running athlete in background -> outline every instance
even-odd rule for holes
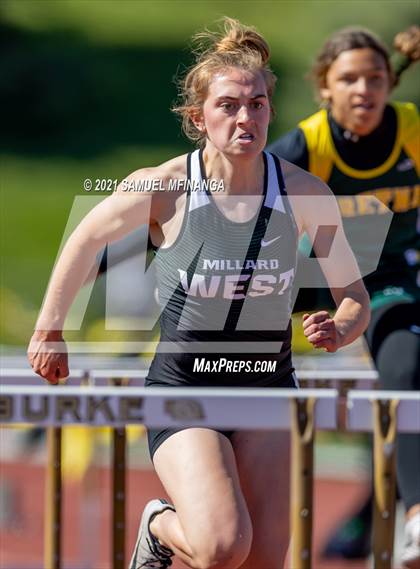
[[[157,167],[136,171],[123,181],[116,192],[91,211],[71,235],[56,266],[28,353],[33,369],[53,384],[69,374],[62,333],[66,312],[103,247],[147,223],[155,255],[161,310],[161,341],[149,371],[145,386],[296,387],[291,357],[291,301],[299,235],[306,231],[313,240],[320,223],[337,227],[331,255],[321,263],[338,308],[332,319],[324,310],[307,317],[302,326],[312,346],[332,352],[356,339],[366,329],[369,319],[368,296],[353,255],[345,239],[337,204],[325,184],[310,174],[263,151],[272,110],[271,101],[276,78],[268,66],[269,46],[255,30],[227,18],[220,34],[199,34],[199,56],[182,83],[182,102],[175,110],[182,116],[184,130],[201,148],[193,153],[177,157]],[[168,567],[174,554],[191,568],[234,569],[281,569],[288,546],[289,449],[288,434],[275,431],[225,431],[207,428],[148,429],[149,447],[154,466],[173,504],[154,499],[145,508],[129,569]],[[154,180],[166,190],[154,194],[124,191]],[[212,192],[205,186],[212,181],[223,182],[224,192]],[[324,200],[323,212],[314,216],[312,198]],[[321,256],[325,243],[318,239],[315,249]],[[229,365],[219,366],[221,354]],[[50,343],[61,341],[61,351]],[[175,181],[178,191],[169,191]],[[217,342],[218,349],[207,352]],[[328,245],[332,235],[325,234]],[[269,344],[276,346],[267,354]],[[265,363],[273,364],[268,372]]]
[[[395,45],[400,53],[393,72],[386,48],[372,33],[364,29],[348,28],[336,32],[324,45],[312,69],[312,76],[323,108],[268,147],[271,152],[309,171],[326,182],[338,198],[348,240],[352,242],[351,234],[353,220],[370,212],[361,210],[358,196],[373,194],[393,211],[394,215],[377,270],[363,279],[371,297],[372,318],[366,336],[369,349],[380,376],[380,386],[385,389],[406,390],[420,390],[420,189],[419,180],[420,136],[418,111],[413,103],[389,102],[389,96],[402,70],[420,57],[420,28],[413,26],[395,37]],[[399,490],[407,512],[406,542],[403,560],[407,567],[420,567],[420,437],[413,434],[398,435],[397,465]],[[368,555],[372,504],[371,495],[356,516],[342,527],[327,546],[326,553],[352,557]],[[300,295],[294,308],[305,311],[328,307],[331,301],[327,291],[307,290]],[[369,243],[359,244],[361,256]]]

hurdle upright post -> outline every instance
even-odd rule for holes
[[[372,401],[374,416],[374,505],[373,528],[373,543],[374,569],[391,569],[392,565],[394,533],[395,529],[396,481],[396,455],[395,448],[397,425],[397,414],[398,400],[385,401],[381,400]]]
[[[61,457],[62,429],[59,427],[47,427],[47,461],[45,491],[45,508],[46,514],[44,534],[44,569],[60,569],[61,565],[61,526],[62,492]]]
[[[126,427],[112,428],[112,528],[112,553],[113,569],[125,569],[125,549],[126,521],[125,517],[126,491]],[[111,385],[120,386],[125,383],[123,379],[117,378],[112,378]]]
[[[291,436],[292,440],[291,489],[290,520],[292,543],[292,567],[302,569],[311,569],[312,545],[313,490],[313,452],[315,421],[315,398],[304,399],[294,398],[291,402]]]

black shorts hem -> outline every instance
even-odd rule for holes
[[[149,454],[152,462],[155,453],[160,446],[170,437],[178,432],[189,429],[196,428],[212,430],[217,432],[225,436],[230,440],[231,436],[234,434],[234,430],[226,431],[228,430],[221,430],[209,427],[201,427],[184,427],[176,428],[154,429],[147,429],[147,433],[149,450]]]
[[[147,428],[147,433],[149,452],[150,457],[153,463],[153,458],[156,451],[170,436],[180,431],[192,428],[206,428],[220,433],[225,436],[230,440],[232,436],[236,431],[234,430],[224,430],[208,427],[181,427],[177,428],[151,429]],[[286,378],[282,377],[277,385],[270,385],[270,387],[293,388],[299,388],[294,370],[293,370]],[[167,384],[153,382],[153,384],[149,384],[149,388],[151,386],[167,387]],[[172,384],[171,387],[175,387]]]

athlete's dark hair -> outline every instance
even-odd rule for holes
[[[372,49],[382,56],[389,74],[392,86],[397,85],[401,75],[411,64],[420,59],[420,26],[414,25],[397,34],[394,39],[395,53],[390,57],[388,50],[379,38],[369,30],[357,27],[347,27],[336,32],[326,41],[317,57],[309,75],[315,84],[318,96],[321,89],[326,86],[326,76],[331,65],[342,52],[355,49],[368,48]]]
[[[183,130],[187,137],[194,142],[203,143],[205,139],[205,133],[197,129],[192,119],[194,115],[200,112],[207,95],[209,85],[216,72],[230,68],[238,68],[254,72],[261,72],[265,80],[270,104],[273,95],[276,77],[268,65],[270,50],[267,43],[254,27],[246,26],[233,18],[224,17],[221,21],[221,28],[216,32],[205,31],[197,34],[192,38],[195,45],[194,52],[196,56],[195,64],[188,70],[185,76],[179,82],[179,103],[171,109],[181,117]]]

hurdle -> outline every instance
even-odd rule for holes
[[[61,538],[62,500],[62,464],[61,460],[62,448],[62,431],[60,426],[47,426],[46,430],[47,440],[47,458],[45,492],[45,513],[46,511],[44,538],[44,565],[50,569],[60,569],[62,545]],[[8,368],[0,370],[0,397],[6,386],[13,385],[40,386],[40,377],[31,370],[16,368]],[[84,370],[75,370],[67,380],[70,385],[87,385],[89,381],[89,373]],[[36,414],[31,418],[36,425],[37,418]],[[25,423],[32,424],[30,415]],[[4,409],[0,409],[1,414]]]
[[[118,567],[124,565],[125,555],[125,504],[126,486],[125,482],[126,454],[126,433],[125,428],[113,428],[112,431],[112,543],[112,551],[113,567]],[[126,386],[132,384],[143,386],[147,371],[135,370],[117,370],[108,368],[103,370],[91,370],[89,374],[92,385],[99,386],[109,385],[120,386]]]
[[[373,545],[374,565],[375,569],[391,569],[393,556],[393,540],[395,529],[396,484],[396,432],[420,433],[420,393],[403,391],[349,391],[347,395],[348,417],[347,429],[353,431],[373,431],[374,445],[374,499],[373,534]]]
[[[53,569],[59,569],[60,565],[62,547],[61,532],[62,506],[62,473],[61,469],[62,439],[62,434],[61,427],[49,427],[47,430],[47,454],[48,458],[46,470],[45,499],[45,509],[46,513],[44,537],[44,547],[45,567]]]
[[[293,540],[293,565],[302,569],[311,568],[313,446],[315,429],[335,429],[337,391],[324,389],[305,390],[270,388],[244,388],[216,390],[209,388],[162,388],[90,386],[28,387],[7,385],[2,387],[0,393],[0,422],[4,424],[26,423],[35,421],[37,425],[59,429],[69,424],[102,425],[122,429],[129,424],[143,424],[150,427],[168,427],[191,426],[214,427],[226,429],[276,429],[287,430],[300,429],[292,437],[292,480],[301,479],[292,492],[291,513],[298,508],[298,515],[291,515]],[[59,520],[56,526],[48,524],[50,550],[55,556],[45,554],[45,568],[60,568],[60,540],[54,528],[59,527]],[[120,537],[115,535],[116,523],[114,519],[113,556],[113,567],[119,569],[125,566],[124,548],[117,547]],[[56,523],[60,518],[61,508],[57,514],[57,503],[49,503],[50,511],[47,515]],[[124,507],[124,492],[119,496]],[[114,509],[114,518],[119,516]],[[120,444],[125,448],[125,440]]]
[[[294,536],[294,546],[292,550],[293,566],[306,567],[305,562],[310,566],[313,501],[313,466],[314,430],[313,411],[309,400],[292,401],[292,414],[290,426],[292,441],[292,466],[293,472],[299,472],[300,476],[291,476],[291,486],[292,506],[290,512],[290,522],[291,532]],[[372,389],[378,379],[378,371],[366,369],[330,370],[322,369],[318,370],[297,370],[300,387],[316,389],[320,388],[331,389],[336,389],[338,393],[337,408],[337,428],[344,431],[346,419],[346,396],[348,391],[352,389]],[[106,385],[114,372],[108,368],[101,370],[92,370],[90,374],[94,385]],[[143,385],[147,372],[130,370],[123,375],[133,385]],[[301,520],[306,518],[308,523],[302,525]],[[114,452],[123,453],[122,449],[116,450],[114,447]],[[112,523],[117,524],[118,520],[114,519]]]

